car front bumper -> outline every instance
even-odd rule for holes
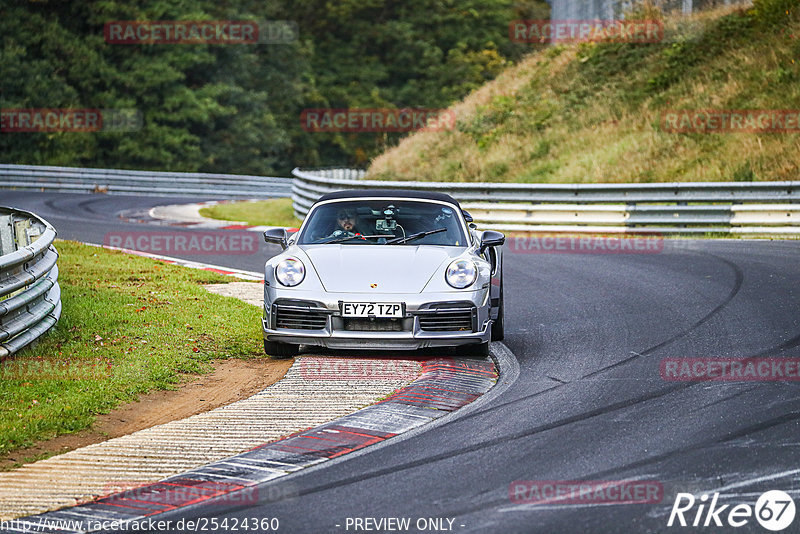
[[[414,350],[422,348],[455,346],[484,343],[490,341],[491,327],[488,298],[489,294],[488,286],[472,291],[419,294],[326,293],[294,291],[265,286],[264,316],[262,322],[264,339],[268,341],[319,346],[334,349],[379,349]],[[381,330],[359,330],[347,329],[346,320],[341,317],[341,302],[400,302],[404,304],[404,317],[396,322],[395,327],[402,328],[397,331]],[[302,328],[285,328],[286,312],[299,319],[291,324],[304,323]],[[457,316],[460,320],[458,329],[448,330],[446,317]],[[467,312],[471,318],[467,327]],[[304,317],[314,317],[306,321]]]

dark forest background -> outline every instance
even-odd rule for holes
[[[549,6],[540,0],[296,0],[88,1],[4,1],[0,21],[3,43],[0,53],[0,108],[91,108],[139,110],[143,119],[141,130],[129,132],[98,132],[0,133],[0,162],[28,164],[271,175],[287,175],[291,167],[327,165],[365,166],[374,155],[396,143],[401,134],[369,133],[348,134],[304,132],[298,116],[305,108],[440,108],[457,101],[530,51],[532,46],[510,42],[507,29],[511,20],[548,18]],[[300,38],[289,44],[258,45],[106,44],[103,34],[104,23],[117,20],[287,20],[297,23]]]

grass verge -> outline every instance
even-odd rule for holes
[[[253,225],[280,226],[295,228],[303,222],[295,217],[291,198],[279,198],[262,201],[252,201],[223,203],[201,208],[199,213],[203,216],[219,220],[240,221]]]
[[[258,308],[233,299],[209,293],[201,286],[208,283],[229,282],[228,278],[214,273],[165,264],[149,259],[67,241],[57,241],[60,256],[58,263],[63,309],[61,320],[40,342],[0,364],[0,455],[58,435],[76,432],[92,425],[95,415],[108,412],[119,404],[135,401],[139,395],[155,389],[172,389],[189,376],[210,372],[212,359],[263,357]]]

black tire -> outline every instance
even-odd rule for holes
[[[484,343],[476,344],[464,345],[461,352],[464,356],[472,358],[487,358],[489,355],[489,341]]]
[[[264,340],[264,350],[266,354],[271,356],[276,359],[284,359],[293,357],[298,355],[299,349],[299,345],[274,342]]]
[[[504,338],[504,307],[503,284],[502,272],[501,274],[500,281],[500,292],[497,319],[492,323],[491,334],[492,341],[502,341]]]

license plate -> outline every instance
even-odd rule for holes
[[[342,304],[342,317],[367,317],[392,318],[403,318],[402,303],[376,303],[372,302],[362,303],[350,303],[346,302]]]

